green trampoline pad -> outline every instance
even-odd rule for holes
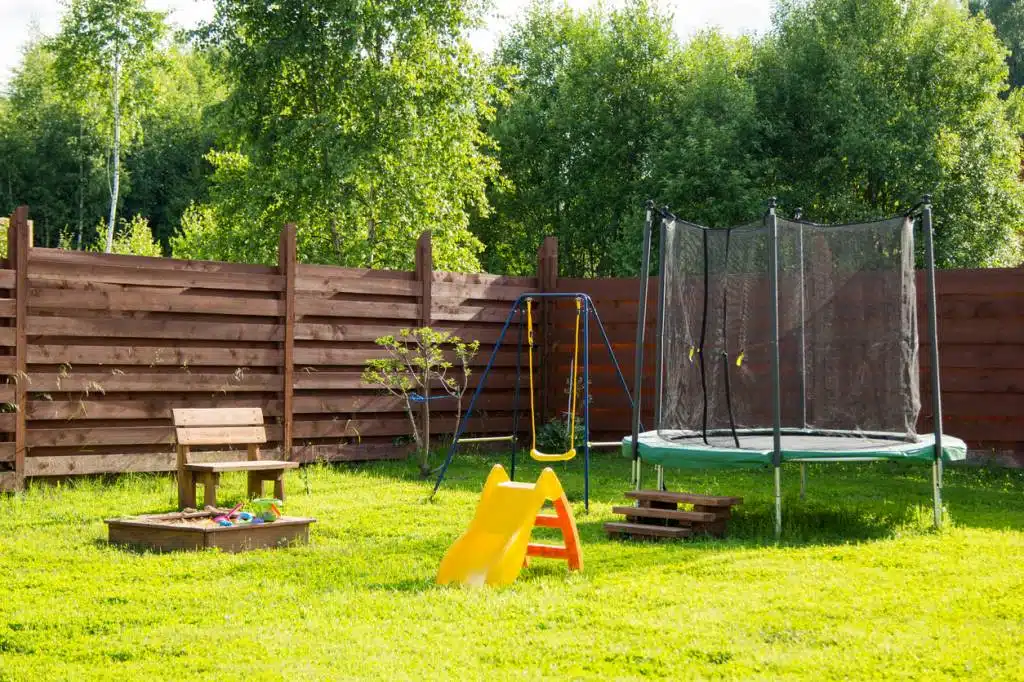
[[[772,431],[738,432],[740,447],[735,447],[735,441],[731,436],[715,435],[706,444],[700,434],[680,431],[644,432],[639,435],[639,454],[643,462],[671,468],[723,468],[768,467],[772,465],[773,445]],[[834,433],[825,434],[803,433],[783,433],[781,441],[783,462],[860,462],[885,460],[929,463],[933,461],[935,446],[934,434],[920,434],[913,442],[893,433],[892,437],[876,434],[860,437],[857,433]],[[944,434],[942,438],[943,461],[948,462],[966,460],[967,447],[963,440]],[[623,456],[632,457],[632,437],[627,435],[622,441]]]

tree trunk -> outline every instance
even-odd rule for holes
[[[425,400],[423,411],[423,444],[420,465],[420,472],[423,477],[428,477],[431,471],[429,461],[430,457],[430,409],[429,400]],[[425,369],[422,383],[424,395],[429,396],[428,384],[430,380],[429,362],[427,369]]]
[[[80,117],[78,148],[79,154],[79,187],[78,206],[77,229],[77,239],[76,250],[82,250],[84,205],[84,151],[83,146],[84,130],[84,117]]]
[[[107,230],[105,252],[111,254],[115,226],[119,187],[120,155],[120,118],[119,85],[121,66],[120,53],[117,49],[114,54],[112,95],[113,121],[113,174],[109,218]]]

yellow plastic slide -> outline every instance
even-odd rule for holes
[[[511,482],[502,465],[495,465],[488,476],[475,516],[466,532],[452,545],[441,562],[436,582],[443,585],[455,581],[474,586],[504,586],[514,581],[530,556],[564,559],[568,562],[570,570],[582,570],[578,532],[572,512],[560,482],[552,469],[545,468],[535,484]],[[561,529],[565,546],[530,543],[530,535],[535,525]],[[554,502],[555,515],[538,514],[546,501]]]

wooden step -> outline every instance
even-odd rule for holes
[[[684,538],[692,535],[692,529],[681,527],[655,526],[635,523],[615,522],[604,523],[604,530],[610,534],[619,534],[673,538]]]
[[[643,490],[639,491],[626,491],[625,496],[633,499],[651,501],[684,503],[688,503],[706,506],[730,507],[734,505],[742,504],[743,499],[739,497],[728,497],[712,496],[652,490]]]
[[[713,513],[707,512],[676,510],[642,507],[626,506],[616,506],[612,508],[613,513],[638,518],[651,518],[693,522],[714,522],[718,517]]]

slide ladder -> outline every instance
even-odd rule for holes
[[[471,585],[503,586],[513,582],[531,557],[565,560],[570,570],[582,570],[583,565],[577,526],[570,506],[560,482],[552,469],[544,469],[536,483],[511,482],[502,465],[495,465],[488,476],[474,517],[468,529],[450,548],[441,562],[437,578],[438,585],[456,582]],[[563,545],[530,542],[534,526],[559,529],[563,535]],[[554,505],[554,514],[540,513],[546,501]]]

